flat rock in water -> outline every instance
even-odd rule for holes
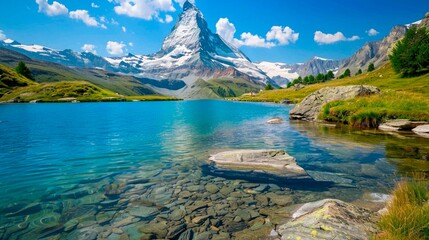
[[[271,173],[292,177],[301,177],[308,176],[304,169],[297,164],[295,158],[289,155],[285,151],[279,150],[234,150],[217,153],[211,156],[209,160],[215,163],[216,167],[224,169],[237,170],[259,170]]]
[[[424,124],[426,125],[421,125],[411,130],[415,133],[421,136],[429,138],[429,124]]]
[[[394,120],[389,120],[379,126],[379,130],[390,131],[411,130],[414,128],[418,127],[418,126],[427,124],[427,122],[419,121],[411,121],[407,119],[396,119]]]
[[[304,120],[308,121],[312,121],[316,120],[321,110],[323,105],[329,102],[340,100],[345,100],[352,99],[359,96],[366,96],[379,93],[381,91],[377,88],[372,86],[360,85],[353,85],[355,86],[350,86],[330,87],[321,89],[313,93],[308,96],[300,103],[295,106],[295,108],[290,111],[290,119]]]
[[[278,232],[282,237],[281,239],[339,239],[346,239],[367,240],[377,232],[377,226],[374,219],[372,218],[373,214],[368,210],[354,206],[336,199],[326,199],[319,201],[305,204],[294,213],[291,221],[278,227]]]
[[[265,123],[270,124],[282,124],[284,121],[285,120],[279,117],[275,117],[271,119],[270,119]]]

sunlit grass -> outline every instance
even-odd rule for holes
[[[429,185],[427,181],[421,179],[419,180],[413,180],[409,182],[405,181],[399,182],[393,192],[393,197],[388,206],[388,211],[381,218],[379,222],[381,233],[376,236],[376,239],[393,240],[418,240],[429,239]]]

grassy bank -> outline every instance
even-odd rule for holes
[[[398,183],[394,191],[392,200],[389,204],[387,213],[382,216],[379,222],[381,233],[376,236],[376,239],[391,240],[418,240],[429,239],[429,185],[427,180],[414,180],[410,182],[405,181]]]
[[[357,126],[370,127],[376,126],[381,122],[387,119],[405,118],[415,120],[429,120],[429,74],[411,78],[402,78],[394,72],[389,62],[388,64],[373,72],[343,79],[332,80],[327,82],[307,86],[302,89],[296,90],[292,88],[269,91],[264,91],[253,97],[249,96],[239,98],[239,100],[246,101],[255,101],[278,102],[287,99],[297,103],[301,101],[308,95],[322,88],[329,87],[353,85],[370,85],[378,87],[382,90],[381,94],[344,101],[337,101],[326,105],[323,109],[319,118],[330,121],[336,121]]]

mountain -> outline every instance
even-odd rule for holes
[[[12,40],[6,40],[0,43],[0,47],[15,51],[31,58],[59,64],[72,68],[95,69],[132,75],[138,79],[151,80],[144,83],[150,82],[158,87],[159,92],[167,92],[176,96],[192,98],[192,92],[190,88],[198,80],[223,79],[238,79],[247,81],[253,85],[258,85],[260,89],[268,82],[275,84],[268,76],[253,63],[239,50],[225,41],[218,35],[211,32],[203,15],[195,5],[186,0],[183,6],[183,12],[171,32],[164,40],[161,50],[154,54],[148,55],[136,55],[130,54],[123,57],[103,57],[87,52],[75,52],[71,50],[58,51],[50,48],[38,45],[25,45]],[[184,81],[183,89],[166,89],[162,87],[166,84],[157,84],[153,81]]]
[[[381,40],[372,42],[368,42],[360,49],[350,58],[346,60],[344,64],[339,68],[338,74],[342,74],[346,69],[350,69],[353,76],[360,69],[366,71],[370,63],[374,64],[376,68],[379,67],[389,61],[388,56],[394,46],[394,44],[404,36],[407,30],[407,26],[395,26],[393,28],[388,36]]]
[[[280,86],[286,86],[288,82],[292,81],[300,76],[302,77],[310,75],[314,75],[315,76],[320,73],[326,74],[330,70],[334,72],[338,71],[339,66],[343,64],[345,60],[332,60],[319,57],[314,57],[305,63],[297,64],[276,63],[270,62],[261,62],[256,64],[258,68],[262,70],[274,81]]]
[[[368,42],[360,49],[350,58],[345,61],[338,71],[338,75],[343,73],[346,69],[350,69],[352,74],[354,74],[360,69],[364,70],[363,71],[367,70],[369,64],[373,63],[375,66],[377,68],[383,65],[389,61],[389,55],[396,43],[398,41],[403,38],[408,29],[413,26],[422,27],[429,29],[429,13],[427,13],[423,19],[410,24],[394,26],[389,34],[389,35],[381,40],[372,42]]]

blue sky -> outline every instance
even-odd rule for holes
[[[264,0],[196,0],[196,5],[203,13],[211,30],[220,32],[231,42],[235,43],[252,61],[275,61],[291,63],[303,62],[315,56],[333,59],[342,59],[350,56],[366,42],[380,39],[387,35],[394,25],[410,23],[421,19],[429,9],[429,1],[425,0],[345,0],[341,1],[327,0]],[[124,55],[128,53],[139,54],[154,53],[160,49],[163,39],[167,36],[181,12],[180,4],[183,0],[25,0],[5,0],[0,2],[0,39],[10,38],[25,44],[38,44],[60,50],[67,49],[93,51],[102,56]]]

